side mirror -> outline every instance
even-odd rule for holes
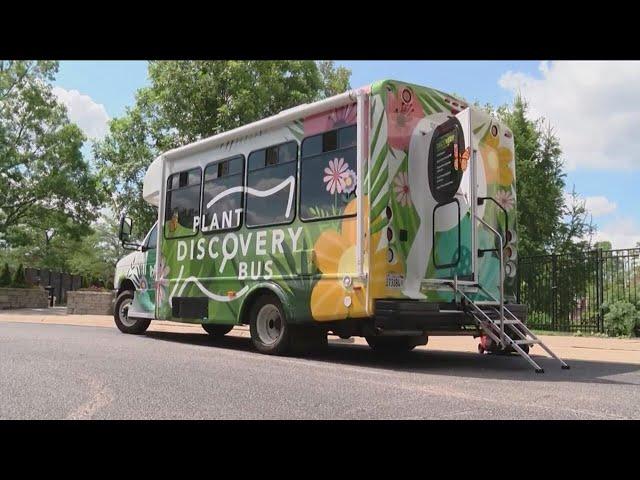
[[[129,241],[132,231],[132,218],[122,215],[120,219],[119,236],[120,241],[124,243]]]

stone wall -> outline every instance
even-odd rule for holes
[[[48,299],[47,292],[43,289],[39,287],[34,288],[0,288],[0,309],[34,308],[48,308]]]
[[[113,315],[113,308],[114,292],[75,291],[69,291],[67,294],[67,310],[68,314],[84,314],[109,315]]]

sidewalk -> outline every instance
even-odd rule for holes
[[[582,360],[623,363],[640,365],[640,339],[628,339],[547,335],[538,336],[559,356],[566,360]],[[65,306],[45,309],[0,310],[0,322],[13,322],[55,324],[116,328],[112,317],[103,315],[67,315]],[[477,352],[477,340],[467,336],[449,337],[434,336],[429,338],[429,344],[425,348],[431,350],[465,352]],[[206,334],[198,324],[182,324],[165,321],[152,321],[149,331],[173,332]],[[364,338],[354,337],[352,342],[329,336],[330,343],[340,343],[366,345]],[[234,328],[230,335],[245,337],[249,337],[248,326],[239,326]],[[538,345],[531,350],[534,355],[547,355]]]

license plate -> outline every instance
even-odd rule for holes
[[[404,281],[404,277],[403,275],[395,274],[387,274],[386,279],[386,287],[389,288],[396,289],[400,289],[403,287]]]

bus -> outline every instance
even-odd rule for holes
[[[196,323],[212,336],[221,337],[239,325],[248,325],[252,342],[259,352],[270,354],[304,353],[327,345],[327,334],[348,338],[361,335],[375,351],[400,352],[425,344],[432,335],[467,335],[481,338],[480,350],[503,349],[526,351],[528,344],[510,339],[525,328],[526,308],[516,303],[517,238],[514,139],[509,128],[488,113],[442,91],[395,80],[384,80],[325,99],[286,110],[277,115],[168,151],[151,162],[143,181],[143,199],[157,208],[158,220],[140,244],[132,243],[132,219],[122,214],[119,235],[124,245],[135,250],[116,265],[114,318],[117,326],[124,333],[142,334],[153,320]]]

